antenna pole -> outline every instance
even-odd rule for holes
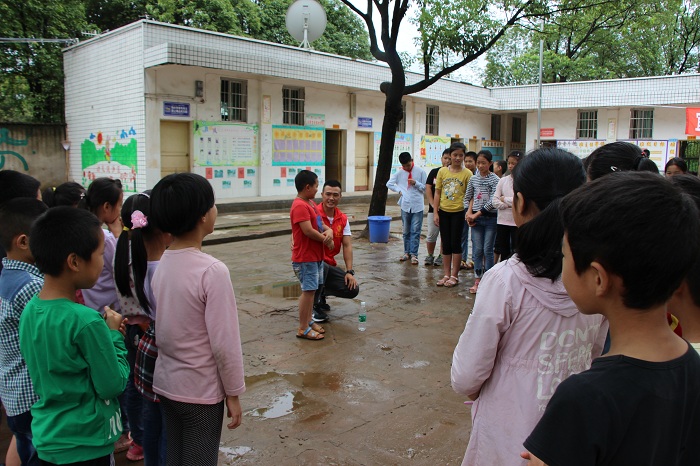
[[[311,49],[310,44],[308,40],[308,25],[310,16],[309,9],[307,5],[304,5],[304,11],[303,15],[304,19],[304,37],[302,42],[299,47],[306,49]]]

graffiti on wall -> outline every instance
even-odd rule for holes
[[[15,139],[10,136],[9,128],[0,128],[0,145],[5,144],[9,146],[27,146],[28,142],[28,139]],[[12,150],[0,150],[0,170],[5,166],[6,155],[16,157],[22,164],[25,171],[29,171],[29,166],[25,158],[17,152]]]
[[[101,131],[93,132],[85,139],[81,145],[82,177],[83,185],[87,186],[95,179],[101,177],[108,177],[114,179],[119,179],[122,183],[124,191],[131,192],[136,192],[137,167],[137,147],[136,132],[132,126],[129,130],[121,129],[111,134]]]

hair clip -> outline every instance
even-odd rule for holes
[[[138,193],[137,194],[137,195],[141,195],[146,197],[150,199],[150,195],[146,193],[142,192]]]
[[[132,228],[135,229],[143,228],[148,226],[148,221],[146,216],[140,210],[136,210],[132,213],[131,218]]]
[[[82,193],[81,191],[80,198],[81,200],[85,198],[86,197],[86,193],[84,190]]]
[[[52,191],[56,192],[54,191],[56,191],[56,187],[54,185],[52,188]]]
[[[125,226],[124,225],[122,230],[126,232],[130,231],[131,230],[127,227]]]
[[[611,171],[614,172],[618,172],[623,171],[621,170],[617,167],[614,166],[610,166]]]

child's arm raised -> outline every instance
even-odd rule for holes
[[[129,374],[129,366],[127,360],[127,353],[124,343],[124,336],[118,331],[122,323],[121,315],[106,307],[105,321],[95,312],[96,319],[85,326],[76,338],[76,342],[89,367],[91,381],[98,397],[104,400],[109,400],[117,397],[124,391]]]

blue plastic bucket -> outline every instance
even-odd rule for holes
[[[385,216],[368,216],[369,226],[369,237],[371,243],[388,243],[389,239],[391,217]]]

